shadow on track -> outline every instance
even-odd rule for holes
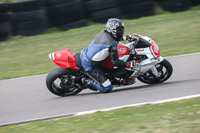
[[[160,87],[172,85],[177,84],[189,82],[198,81],[199,83],[200,79],[200,78],[198,78],[196,79],[182,80],[178,81],[174,81],[166,82],[158,84],[147,84],[139,86],[135,86],[134,88],[134,85],[126,86],[128,87],[124,86],[118,86],[120,87],[124,87],[122,88],[117,88],[115,91],[115,87],[112,92],[109,93],[115,93],[123,91],[126,91],[140,89],[146,89],[156,87]],[[108,93],[101,93],[97,91],[97,92],[90,93],[92,92],[81,94],[76,95],[78,96],[90,95],[99,94],[110,94]]]
[[[121,86],[114,88],[112,92],[108,93],[102,93],[98,91],[93,91],[89,92],[76,95],[72,96],[66,96],[66,98],[69,97],[82,97],[92,95],[107,95],[120,92],[127,91],[135,90],[140,89],[149,89],[155,87],[153,88],[158,87],[160,87],[161,88],[165,86],[172,86],[173,88],[173,85],[178,84],[190,82],[197,82],[195,81],[199,82],[200,80],[200,78],[195,79],[182,80],[176,81],[171,81],[158,84],[146,84],[138,86],[133,87],[135,86],[133,85],[125,86]],[[63,97],[58,97],[55,99],[60,98],[65,98]]]

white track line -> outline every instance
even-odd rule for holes
[[[120,106],[108,108],[93,110],[81,112],[76,113],[66,114],[57,115],[46,117],[39,118],[26,120],[24,121],[19,121],[8,123],[4,123],[0,125],[0,127],[13,125],[17,124],[21,124],[29,122],[39,121],[44,120],[54,119],[64,117],[80,116],[83,115],[90,114],[100,111],[104,112],[105,111],[110,111],[123,108],[130,107],[140,106],[150,104],[158,104],[163,103],[176,101],[181,100],[195,98],[200,97],[200,94],[196,94],[198,95],[193,95],[181,97],[168,99],[156,101],[146,102],[142,103],[132,104]]]
[[[74,116],[78,116],[81,115],[90,114],[94,113],[98,111],[109,111],[123,108],[130,107],[145,105],[150,104],[156,104],[169,102],[181,100],[185,99],[189,99],[193,98],[200,97],[200,94],[195,95],[186,96],[182,97],[174,98],[169,99],[156,101],[148,102],[133,104],[126,105],[114,107],[102,109],[96,110],[87,111],[81,112],[74,114]]]

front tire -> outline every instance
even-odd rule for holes
[[[168,60],[164,59],[163,61],[155,65],[156,68],[160,76],[158,77],[155,76],[151,71],[151,70],[138,77],[137,79],[142,82],[148,84],[152,84],[161,83],[167,80],[171,77],[173,70],[172,66],[170,62]]]
[[[46,85],[49,91],[56,95],[64,97],[64,96],[68,96],[75,95],[81,92],[82,90],[82,89],[79,84],[75,84],[73,85],[69,83],[74,83],[69,81],[74,79],[72,78],[75,78],[76,74],[79,71],[75,70],[64,69],[59,67],[58,67],[54,69],[47,75],[46,80]]]

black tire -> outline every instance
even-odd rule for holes
[[[47,8],[47,12],[48,16],[59,16],[72,13],[75,12],[81,12],[82,7],[82,3],[78,1],[74,1],[76,2],[65,3],[67,4],[60,5],[49,7]]]
[[[155,12],[153,11],[149,11],[145,12],[137,13],[127,14],[123,15],[123,18],[130,19],[135,19],[147,16],[151,16],[155,15]]]
[[[191,0],[192,5],[195,6],[200,5],[200,0]]]
[[[44,6],[43,0],[30,0],[28,1],[20,2],[12,3],[10,4],[10,8],[12,12],[21,12],[32,11],[42,9]]]
[[[120,10],[118,7],[114,7],[116,8],[107,9],[99,11],[93,12],[90,14],[89,15],[90,19],[98,22],[106,22],[109,18],[113,18],[118,17],[121,15]]]
[[[149,71],[145,73],[139,77],[137,79],[142,82],[148,84],[154,84],[161,83],[169,79],[171,76],[173,72],[173,69],[171,63],[165,59],[160,63],[155,66],[160,74],[160,76],[161,77],[157,78],[150,72],[152,71]]]
[[[8,12],[10,7],[9,8],[9,4],[7,3],[1,3],[0,6],[0,12]]]
[[[0,23],[0,41],[5,41],[10,39],[12,34],[12,27],[10,22],[8,21],[9,22]]]
[[[12,27],[10,22],[3,22],[5,23],[0,23],[0,34],[9,33],[11,34],[12,30]]]
[[[44,33],[47,29],[48,27],[47,20],[45,19],[37,19],[39,20],[28,21],[15,23],[11,24],[13,25],[13,31],[14,35],[18,35],[29,36],[36,35]]]
[[[23,12],[15,13],[11,13],[11,21],[14,22],[20,22],[33,20],[40,19],[45,19],[46,17],[46,10],[42,9],[38,10],[32,11]]]
[[[87,12],[91,12],[100,10],[105,9],[106,9],[118,6],[119,4],[118,0],[91,0],[87,2],[85,2],[85,4]]]
[[[121,10],[123,14],[128,14],[132,13],[136,15],[137,15],[137,13],[149,12],[148,11],[150,12],[155,10],[155,6],[154,2],[143,2],[145,3],[141,3],[137,4],[139,3],[135,4],[137,3],[123,5],[121,6]]]
[[[20,29],[16,30],[16,28],[13,33],[14,35],[29,36],[33,36],[45,33],[48,29],[48,27],[40,27],[40,28],[29,30]]]
[[[59,67],[58,67],[54,69],[47,75],[46,80],[46,85],[49,91],[58,96],[63,96],[61,97],[75,95],[81,92],[83,90],[81,89],[73,87],[75,88],[68,88],[71,89],[73,90],[69,90],[64,88],[59,85],[58,85],[55,83],[54,83],[57,79],[61,80],[64,75],[71,76],[75,76],[75,73],[70,70],[61,68]]]
[[[60,16],[51,17],[47,18],[49,19],[49,23],[52,25],[57,26],[71,23],[75,21],[81,20],[83,18],[83,14],[78,12],[76,12],[74,13],[68,14]]]
[[[9,14],[7,13],[0,13],[0,23],[6,22],[9,21]]]
[[[13,23],[13,26],[18,29],[32,30],[35,29],[42,27],[46,27],[47,23],[47,20],[45,19],[37,19],[39,20],[28,21],[16,23]]]
[[[120,0],[120,4],[137,4],[145,2],[149,2],[151,0]]]
[[[75,28],[86,26],[87,22],[88,21],[84,19],[82,20],[81,20],[71,23],[63,25],[58,26],[58,28],[62,30],[66,30],[70,29]]]
[[[165,1],[159,2],[159,6],[163,9],[167,11],[174,12],[184,11],[190,9],[191,5],[192,5],[191,2],[192,1],[186,0],[167,0],[169,1]]]
[[[5,34],[0,33],[0,41],[6,41],[10,39],[11,38],[11,34],[9,33],[3,33]]]
[[[72,2],[77,1],[81,1],[79,0],[45,0],[45,5],[47,6],[51,6],[60,5]]]

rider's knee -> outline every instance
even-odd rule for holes
[[[111,83],[109,86],[105,87],[104,91],[102,92],[107,93],[108,93],[112,91],[113,87]]]
[[[93,86],[98,90],[101,92],[106,93],[111,92],[113,87],[112,84],[110,84],[106,86],[100,86],[99,84],[95,83],[93,83]]]

